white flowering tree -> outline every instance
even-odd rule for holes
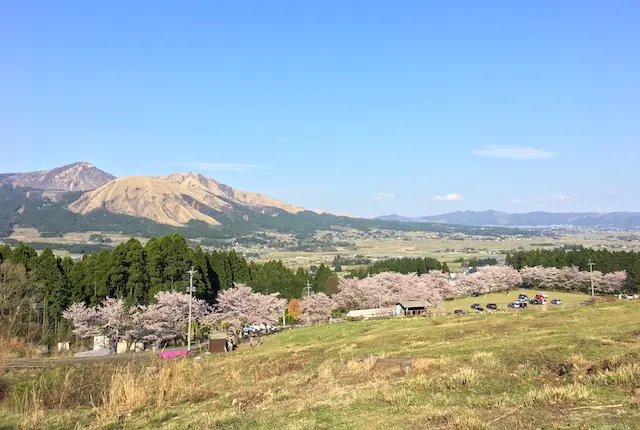
[[[449,294],[449,285],[443,274],[427,274],[420,276],[416,274],[403,274],[392,272],[385,272],[361,279],[340,279],[338,293],[333,296],[338,308],[345,311],[355,309],[387,307],[392,306],[399,302],[408,301],[418,301],[424,303],[428,307],[432,308],[440,306],[442,302],[442,293]]]
[[[135,317],[136,324],[142,331],[142,339],[160,344],[167,341],[186,338],[188,326],[189,302],[190,298],[188,294],[176,292],[158,292],[155,297],[155,303],[147,306],[140,306],[137,311],[139,315]],[[203,300],[192,298],[191,301],[193,322],[203,321],[206,316],[210,313],[211,309],[209,305]]]
[[[560,268],[536,266],[534,267],[526,267],[521,270],[521,274],[524,281],[530,284],[533,288],[540,289],[591,292],[591,276],[593,276],[594,288],[597,293],[606,294],[610,294],[624,290],[627,280],[627,273],[623,271],[614,272],[605,274],[599,271],[593,271],[593,273],[582,271],[575,267],[566,267]]]
[[[235,287],[220,291],[217,298],[217,303],[214,307],[212,312],[206,316],[205,323],[211,325],[222,324],[227,325],[237,331],[240,331],[245,324],[263,323],[264,324],[276,324],[286,307],[286,300],[279,297],[279,293],[268,294],[264,294],[253,292],[250,287],[243,284],[237,284]]]
[[[336,303],[332,298],[321,292],[318,292],[302,298],[301,302],[302,312],[300,320],[305,323],[315,324],[316,323],[327,322],[331,316],[331,311],[336,307]]]
[[[523,282],[522,277],[518,271],[512,268],[504,266],[489,266],[480,268],[477,272],[459,277],[456,282],[455,287],[455,296],[464,296],[469,295],[474,292],[485,293],[504,291],[521,287]]]

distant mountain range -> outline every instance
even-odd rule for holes
[[[559,226],[617,228],[623,229],[640,228],[640,212],[587,213],[561,213],[539,212],[517,213],[507,213],[490,210],[488,211],[460,211],[439,215],[416,217],[406,217],[394,214],[377,217],[378,220],[405,222],[421,222],[476,226],[532,227],[546,227]]]
[[[0,237],[10,235],[15,226],[34,227],[44,234],[53,236],[68,232],[88,231],[119,232],[126,234],[158,235],[178,231],[193,237],[227,238],[249,233],[272,230],[282,232],[309,235],[318,230],[349,227],[362,230],[378,228],[448,232],[456,231],[483,234],[514,234],[510,229],[496,229],[491,233],[477,228],[422,222],[402,222],[366,219],[335,215],[291,205],[262,194],[238,190],[197,173],[176,173],[166,176],[130,176],[117,178],[88,163],[79,162],[45,171],[0,174]]]

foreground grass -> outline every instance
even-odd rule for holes
[[[7,388],[0,413],[0,428],[155,428],[178,429],[222,428],[347,429],[408,428],[546,428],[567,427],[590,428],[637,428],[640,421],[640,303],[625,302],[544,312],[533,312],[357,322],[296,329],[266,338],[262,347],[254,349],[243,347],[236,353],[175,362],[137,362],[118,367],[111,365],[10,372],[1,377]]]

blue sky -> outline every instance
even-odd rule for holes
[[[49,168],[79,160],[88,161],[116,175],[154,175],[194,170],[241,189],[263,192],[291,203],[317,209],[363,216],[386,214],[423,215],[459,210],[552,211],[597,211],[640,210],[637,167],[640,144],[640,1],[460,1],[440,2],[416,1],[379,2],[378,1],[160,2],[154,1],[116,2],[1,2],[0,7],[0,171],[23,171]]]

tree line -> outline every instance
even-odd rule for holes
[[[214,301],[219,291],[231,288],[236,284],[248,284],[254,291],[268,294],[278,292],[285,299],[301,297],[309,281],[314,292],[335,290],[337,281],[331,269],[323,265],[315,269],[313,276],[304,268],[293,270],[286,267],[279,261],[271,261],[264,263],[249,262],[233,250],[205,252],[199,247],[191,248],[182,235],[175,233],[157,238],[151,238],[144,247],[137,239],[132,238],[110,250],[103,250],[96,254],[85,254],[81,260],[75,261],[68,257],[58,258],[46,247],[39,255],[33,247],[20,243],[13,249],[6,245],[0,247],[0,262],[4,268],[0,275],[0,292],[12,291],[24,301],[28,311],[19,317],[20,321],[13,324],[12,335],[26,335],[27,330],[32,339],[50,337],[61,338],[66,330],[61,314],[73,303],[83,302],[90,306],[96,306],[107,298],[123,299],[128,306],[136,304],[148,305],[157,293],[163,291],[185,292],[189,283],[189,270],[192,266],[196,271],[193,280],[197,298],[210,302]],[[32,327],[37,323],[42,330],[36,330]],[[19,318],[13,312],[11,318]],[[0,307],[0,319],[3,311]]]
[[[589,262],[593,262],[593,269],[606,274],[623,271],[627,273],[626,290],[631,291],[637,291],[640,284],[640,253],[633,251],[621,251],[599,250],[582,247],[574,247],[570,248],[558,248],[551,250],[540,250],[520,251],[507,255],[506,264],[518,270],[528,267],[551,267],[559,269],[566,267],[575,267],[582,271],[590,271]]]
[[[404,274],[414,273],[420,275],[436,270],[448,273],[449,269],[446,263],[441,263],[436,259],[428,257],[420,258],[405,257],[403,258],[394,258],[377,261],[362,269],[352,270],[348,277],[353,278],[364,278],[368,276],[386,272],[394,272]]]

